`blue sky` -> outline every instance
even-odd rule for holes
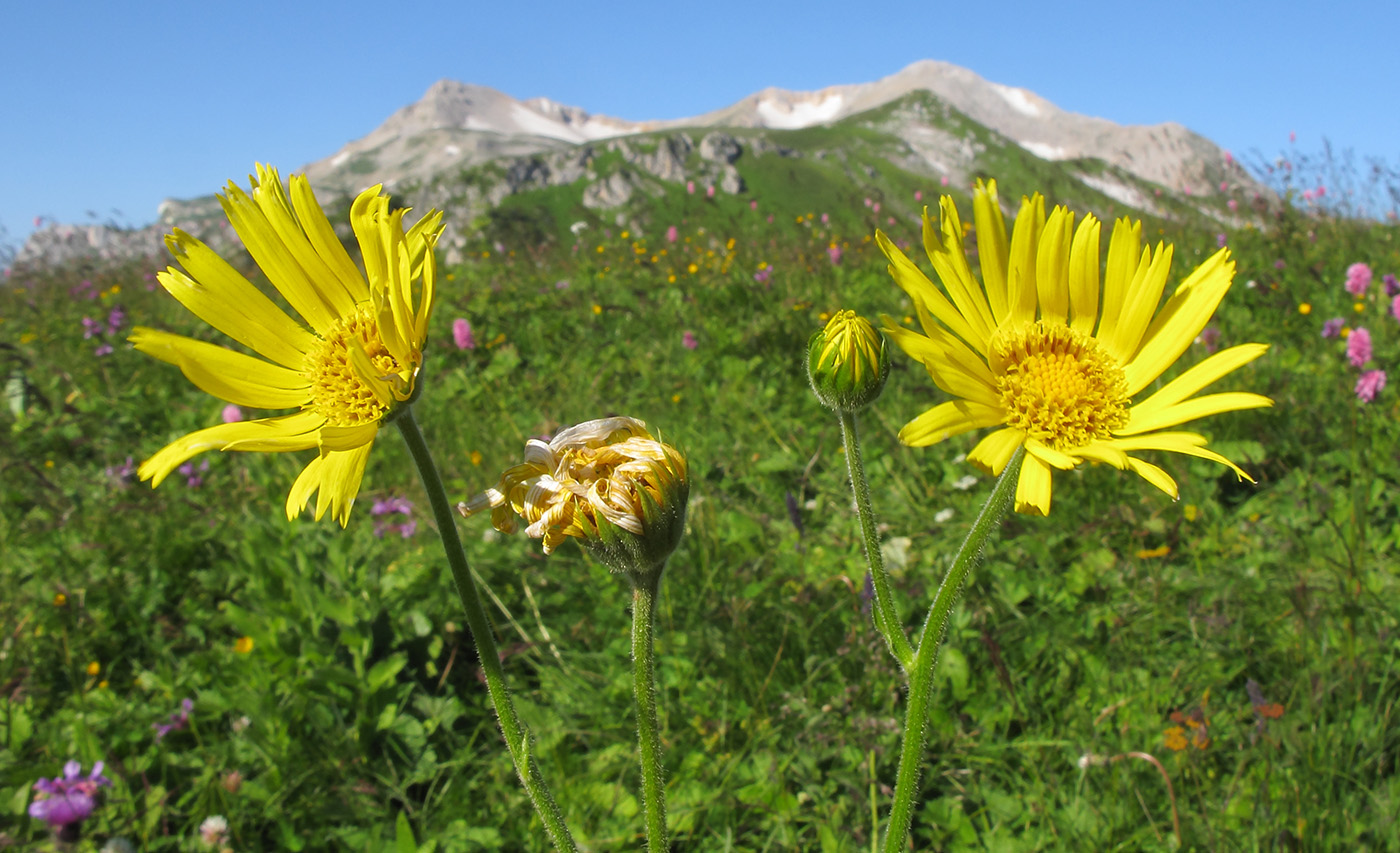
[[[768,85],[799,90],[879,79],[921,58],[951,61],[996,82],[1024,87],[1069,110],[1126,123],[1180,122],[1235,152],[1280,153],[1295,130],[1301,152],[1318,152],[1325,136],[1335,147],[1400,164],[1400,2],[1336,3],[1325,13],[1315,4],[1274,2],[1040,3],[923,2],[857,14],[857,4],[731,2],[722,0],[693,4],[462,3],[396,4],[359,2],[123,3],[117,2],[6,3],[0,59],[0,222],[12,243],[22,241],[38,215],[69,223],[103,219],[145,225],[163,198],[204,195],[248,174],[256,160],[292,170],[363,136],[442,77],[491,86],[519,98],[539,96],[625,119],[676,118],[720,108]]]

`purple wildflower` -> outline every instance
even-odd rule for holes
[[[1364,295],[1372,282],[1373,274],[1371,269],[1366,263],[1358,262],[1349,266],[1347,270],[1345,288],[1353,297],[1360,297]]]
[[[94,356],[99,357],[103,357],[111,354],[114,350],[110,344],[104,343],[94,349]]]
[[[102,326],[100,322],[85,316],[81,321],[84,331],[83,336],[85,340],[90,339],[96,335],[102,334]]]
[[[834,265],[840,265],[843,252],[840,246],[833,243],[827,247],[826,251],[831,264]]]
[[[472,327],[468,320],[464,318],[458,318],[453,321],[452,328],[453,339],[456,346],[459,350],[470,350],[475,348],[476,344]]]
[[[1394,274],[1388,273],[1383,276],[1382,282],[1384,286],[1386,295],[1389,297],[1400,295],[1400,282]]]
[[[1345,321],[1342,317],[1335,317],[1326,321],[1323,325],[1321,333],[1323,338],[1333,338],[1338,336]]]
[[[1371,337],[1367,329],[1358,326],[1347,339],[1347,351],[1348,359],[1354,367],[1360,368],[1372,358],[1372,346]]]
[[[125,314],[124,309],[120,306],[114,306],[109,313],[107,321],[107,334],[115,335],[120,331],[124,324],[125,320]]]
[[[1219,345],[1220,331],[1218,327],[1212,325],[1203,329],[1196,339],[1205,349],[1207,353],[1215,353]]]
[[[768,265],[754,273],[753,279],[759,283],[766,284],[770,281],[772,273],[772,266]]]
[[[1227,233],[1221,232],[1216,235],[1217,243],[1217,248],[1222,248],[1226,246],[1227,242]]]
[[[30,816],[44,821],[54,828],[61,829],[70,825],[79,823],[91,815],[95,805],[94,796],[98,787],[113,785],[103,774],[104,762],[96,761],[87,777],[81,776],[81,764],[75,760],[65,763],[63,777],[41,779],[33,785],[36,795],[28,810]]]
[[[128,484],[131,480],[136,470],[132,457],[128,456],[123,464],[119,466],[107,466],[104,472],[108,477],[114,479],[120,485]]]
[[[416,521],[411,518],[413,504],[405,498],[398,496],[375,500],[370,514],[376,517],[374,536],[382,539],[386,533],[397,533],[406,540],[416,531]],[[401,515],[406,519],[401,523],[395,524],[390,516]]]
[[[1382,370],[1376,369],[1362,373],[1355,384],[1355,394],[1362,403],[1369,403],[1373,401],[1379,391],[1385,387],[1386,381],[1386,373]]]
[[[203,476],[209,469],[209,463],[207,459],[202,461],[200,465],[196,467],[193,461],[187,462],[180,466],[176,471],[186,477],[187,486],[191,488],[198,488],[202,486],[204,482]]]
[[[192,698],[184,698],[181,703],[181,711],[170,714],[168,723],[153,723],[152,728],[156,730],[156,742],[160,741],[172,731],[182,730],[188,726],[189,716],[194,704]]]

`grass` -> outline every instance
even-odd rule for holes
[[[156,492],[120,473],[180,434],[218,422],[221,404],[109,335],[116,352],[97,358],[80,321],[123,306],[127,321],[217,339],[150,282],[147,268],[27,276],[0,289],[0,353],[7,379],[0,466],[0,809],[5,843],[42,846],[47,830],[24,815],[33,782],[70,759],[105,760],[114,783],[84,832],[93,845],[120,835],[144,850],[191,850],[205,816],[227,816],[235,849],[546,849],[496,731],[408,457],[391,430],[380,437],[350,527],[283,518],[282,503],[303,458],[216,453],[198,487],[176,474]],[[1173,801],[1151,764],[1111,757],[1150,752],[1171,776],[1186,849],[1385,849],[1400,830],[1398,619],[1395,390],[1358,405],[1342,343],[1319,336],[1322,320],[1337,314],[1372,328],[1380,367],[1395,357],[1396,323],[1378,297],[1356,312],[1340,281],[1352,261],[1400,270],[1396,227],[1308,216],[1287,208],[1269,228],[1230,235],[1241,269],[1216,323],[1222,345],[1262,339],[1274,349],[1224,384],[1273,396],[1275,408],[1208,419],[1202,428],[1259,480],[1250,486],[1207,462],[1156,457],[1182,484],[1179,502],[1102,466],[1059,475],[1050,519],[1010,518],[958,605],[940,671],[915,849],[1171,849]],[[658,690],[674,850],[867,850],[892,785],[903,706],[898,676],[862,608],[864,569],[836,423],[810,397],[801,363],[807,336],[837,307],[901,316],[910,310],[866,236],[878,218],[845,196],[778,201],[825,164],[785,161],[793,176],[744,172],[763,203],[668,193],[631,212],[635,228],[596,221],[581,240],[480,246],[444,281],[417,414],[452,492],[464,498],[492,484],[530,437],[609,413],[641,417],[689,454],[693,481],[688,533],[665,575],[656,619]],[[537,738],[535,754],[577,834],[598,851],[638,847],[641,827],[630,690],[628,588],[572,544],[545,560],[536,542],[493,534],[478,519],[461,523],[469,557],[483,584],[520,712]],[[961,460],[975,436],[920,451],[899,445],[894,433],[939,396],[924,374],[898,353],[886,393],[861,419],[867,466],[906,623],[916,624],[989,483]],[[376,538],[372,502],[395,495],[418,503],[416,534]],[[1213,232],[1178,229],[1174,282],[1215,247]],[[189,724],[157,742],[153,728],[193,698]],[[912,197],[911,176],[883,172],[890,206]],[[469,317],[479,346],[454,350],[449,323]],[[836,234],[811,217],[840,202]],[[847,249],[839,267],[825,253],[833,240]],[[890,234],[914,240],[905,216]]]

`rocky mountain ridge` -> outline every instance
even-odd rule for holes
[[[1076,179],[1098,193],[1135,209],[1158,213],[1153,197],[1163,192],[1199,196],[1220,182],[1254,183],[1237,165],[1231,169],[1219,147],[1179,125],[1128,126],[1064,111],[1032,92],[987,81],[969,70],[927,59],[875,82],[834,86],[809,93],[767,88],[719,110],[689,118],[638,122],[597,115],[541,97],[522,102],[491,88],[445,80],[434,83],[420,100],[400,109],[370,133],[303,169],[324,200],[347,196],[380,182],[411,206],[441,206],[449,213],[445,249],[459,248],[467,241],[472,221],[511,195],[583,181],[582,206],[596,211],[625,205],[640,192],[656,195],[663,185],[697,181],[731,195],[745,191],[744,180],[734,163],[740,156],[841,157],[843,152],[818,148],[802,152],[782,141],[794,132],[854,123],[889,137],[884,156],[901,169],[963,185],[969,176],[986,171],[978,164],[989,146],[1018,149],[1016,156],[1070,164]],[[161,253],[159,237],[176,224],[219,243],[220,209],[211,197],[163,203],[156,225],[129,231],[101,226],[54,225],[34,233],[16,258],[17,265],[59,262],[88,256],[111,260]],[[1074,162],[1099,160],[1108,170],[1076,169]],[[600,159],[612,165],[601,171],[593,167]]]

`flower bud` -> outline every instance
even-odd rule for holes
[[[517,529],[516,515],[527,522],[526,535],[542,539],[546,555],[571,535],[614,571],[635,576],[659,569],[675,548],[682,535],[689,490],[686,458],[676,450],[652,437],[642,421],[624,416],[585,422],[562,431],[549,442],[533,439],[527,443],[524,462],[504,471],[497,486],[457,506],[466,518],[489,507],[494,528],[509,534]]]
[[[856,412],[873,402],[881,393],[889,371],[889,360],[883,336],[866,320],[851,310],[837,311],[822,330],[815,333],[809,341],[807,362],[809,379],[814,393],[823,405],[838,412]]]

